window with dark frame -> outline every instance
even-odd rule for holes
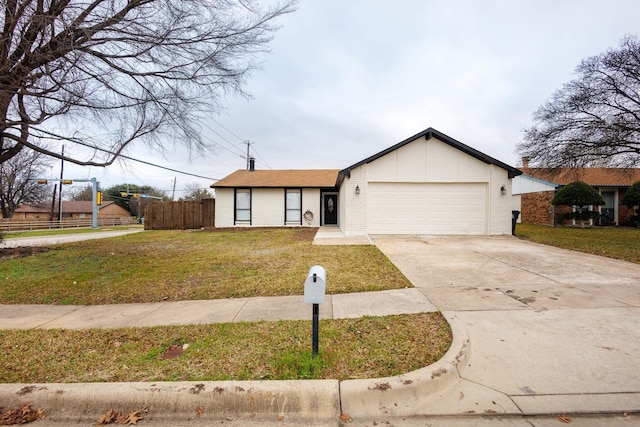
[[[285,223],[295,223],[302,224],[302,189],[285,189]]]
[[[251,189],[235,189],[235,222],[251,222]]]

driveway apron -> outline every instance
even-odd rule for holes
[[[373,242],[448,319],[456,318],[464,327],[470,339],[468,363],[459,368],[460,381],[442,397],[450,403],[453,399],[458,410],[470,413],[519,413],[527,414],[640,410],[640,274],[640,265],[527,242],[510,236],[485,237],[423,236],[372,236]]]

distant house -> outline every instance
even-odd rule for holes
[[[521,211],[520,220],[525,223],[544,224],[556,224],[560,223],[559,215],[567,209],[562,207],[555,207],[550,204],[556,190],[565,185],[579,180],[591,185],[602,195],[606,205],[599,207],[600,217],[596,222],[597,225],[624,225],[633,213],[630,209],[620,203],[627,189],[634,183],[640,180],[640,168],[627,169],[615,168],[563,168],[555,169],[522,167],[523,175],[514,180],[514,189],[513,193],[514,209]],[[589,209],[598,210],[595,206]]]
[[[30,219],[49,220],[51,212],[51,202],[46,202],[36,205],[21,204],[14,213],[13,219]],[[90,219],[92,216],[92,201],[62,201],[62,215],[63,219]],[[113,219],[130,218],[131,214],[126,210],[112,201],[103,201],[98,210],[98,219],[104,220]],[[54,215],[54,219],[58,219],[58,205],[56,204],[53,209]]]
[[[210,185],[216,192],[215,227],[313,226],[337,227],[345,236],[375,234],[425,234],[488,235],[511,234],[511,181],[520,171],[448,136],[431,127],[345,169],[298,170],[239,170]]]

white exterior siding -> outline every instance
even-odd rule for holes
[[[252,218],[251,225],[256,227],[277,226],[284,226],[285,210],[284,189],[278,188],[254,188],[252,191]]]
[[[516,195],[539,192],[554,191],[557,187],[557,185],[553,183],[524,175],[521,175],[514,178],[512,186],[513,190],[512,194]]]
[[[262,227],[285,226],[285,188],[252,188],[251,193],[251,226]],[[241,226],[249,226],[249,224],[235,224],[234,219],[235,214],[234,189],[230,188],[216,188],[216,200],[215,219],[217,228],[223,228]],[[320,223],[320,189],[302,188],[302,225],[318,227]],[[308,208],[314,215],[310,225],[304,219],[304,214]],[[299,222],[295,225],[300,226]]]
[[[343,181],[340,192],[342,206],[340,227],[346,235],[371,234],[471,234],[476,235],[511,234],[511,181],[508,177],[508,171],[495,165],[485,163],[435,138],[427,139],[419,138],[385,155],[351,170],[351,176]],[[360,195],[356,196],[354,190],[357,184],[360,188]],[[506,195],[500,190],[504,184]]]
[[[302,213],[303,217],[302,224],[304,226],[319,227],[320,225],[321,210],[320,199],[320,190],[315,188],[302,188]],[[313,216],[313,218],[309,224],[305,219],[304,215],[307,210],[310,211]]]
[[[488,234],[492,235],[511,234],[512,203],[511,194],[511,179],[509,179],[507,171],[495,165],[485,165],[489,168],[491,178],[487,210],[488,210],[490,218],[489,225]],[[501,189],[503,185],[505,188],[505,195]]]
[[[340,188],[338,208],[339,212],[338,224],[345,235],[345,236],[358,235],[362,235],[367,233],[366,227],[367,213],[367,192],[366,169],[368,165],[364,165],[351,171],[351,177],[344,180]],[[358,186],[361,193],[357,195],[355,191]]]
[[[234,227],[234,189],[228,188],[217,188],[215,191],[215,224],[216,228],[221,228]]]

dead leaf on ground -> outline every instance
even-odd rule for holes
[[[120,414],[113,409],[111,409],[100,417],[96,423],[98,425],[104,425],[109,424],[115,422]]]
[[[200,406],[196,408],[196,415],[197,417],[201,417],[204,413],[205,412],[205,408],[201,406]]]
[[[23,404],[15,410],[5,410],[4,408],[0,408],[0,425],[9,425],[24,424],[45,418],[46,414],[43,409],[33,409],[31,402]]]
[[[564,415],[560,415],[556,418],[558,418],[558,420],[564,423],[571,423],[572,421],[571,417]]]
[[[143,419],[142,415],[143,411],[137,411],[131,413],[126,416],[122,416],[118,418],[118,424],[125,425],[136,425],[138,421]]]
[[[125,415],[121,412],[112,409],[100,417],[96,424],[97,425],[103,425],[115,423],[122,425],[136,425],[138,421],[143,419],[142,413],[143,414],[147,412],[147,408],[137,411],[132,412],[127,415]]]

